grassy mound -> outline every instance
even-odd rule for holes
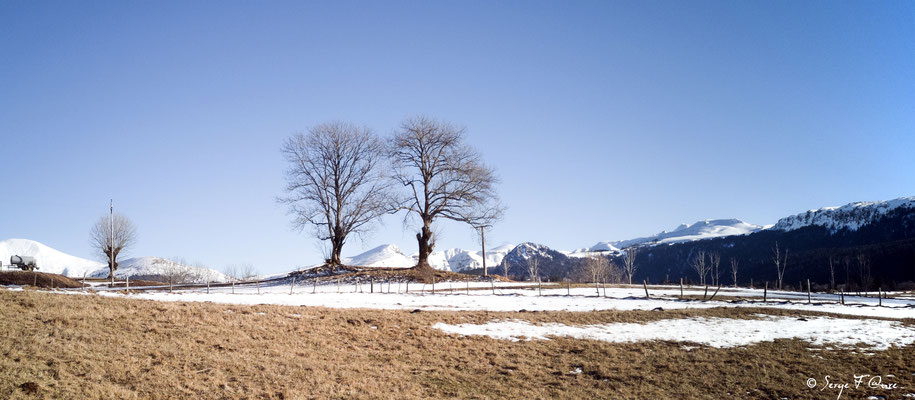
[[[0,273],[0,285],[26,285],[44,288],[77,288],[85,286],[78,281],[58,274],[54,274],[38,272],[20,271],[4,271]]]

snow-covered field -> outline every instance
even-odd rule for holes
[[[596,325],[573,326],[557,323],[549,323],[538,325],[518,320],[495,321],[483,324],[461,324],[453,325],[438,323],[433,327],[445,332],[463,335],[480,335],[513,341],[537,339],[546,340],[552,337],[567,337],[614,342],[632,342],[658,340],[698,343],[713,347],[724,348],[750,345],[761,342],[795,338],[807,341],[813,346],[839,348],[860,347],[875,350],[884,350],[892,346],[905,346],[915,343],[915,329],[911,329],[896,321],[851,319],[824,317],[803,318],[759,315],[760,319],[703,318],[668,319],[645,323],[612,323]]]
[[[808,305],[806,293],[775,291],[767,291],[767,301],[763,302],[763,290],[746,288],[721,290],[714,301],[680,300],[678,287],[649,287],[650,299],[646,299],[643,287],[617,287],[598,290],[592,287],[567,288],[560,284],[544,284],[542,290],[523,282],[500,283],[476,282],[443,282],[435,285],[427,284],[382,283],[338,286],[334,283],[298,282],[294,287],[287,283],[258,286],[251,284],[227,287],[200,288],[185,290],[140,292],[127,295],[99,288],[100,294],[107,296],[122,296],[163,301],[184,301],[255,305],[265,304],[343,308],[392,309],[418,309],[448,311],[574,311],[579,312],[601,310],[703,309],[718,307],[755,307],[825,312],[845,315],[897,319],[915,318],[915,299],[908,298],[888,299],[879,300],[873,297],[845,296],[845,305],[838,304],[839,296],[826,294],[813,294]],[[689,288],[684,290],[684,295],[702,296],[705,289]],[[720,301],[723,296],[745,298],[740,301]],[[77,290],[67,293],[82,293]]]
[[[805,293],[770,291],[764,303],[762,290],[745,288],[722,290],[717,296],[742,297],[741,301],[715,301],[679,300],[679,287],[651,287],[648,300],[642,287],[615,287],[598,290],[593,287],[569,288],[560,284],[544,284],[542,289],[525,282],[442,282],[435,285],[434,294],[432,284],[402,283],[349,284],[338,286],[334,283],[316,284],[312,281],[291,286],[291,282],[256,285],[249,284],[225,287],[146,291],[129,294],[96,286],[95,293],[100,296],[167,301],[207,302],[246,305],[265,304],[340,308],[389,309],[419,309],[433,311],[557,311],[706,309],[719,307],[775,309],[834,313],[840,316],[808,316],[804,318],[766,315],[761,314],[747,319],[712,317],[673,318],[644,323],[617,323],[577,326],[554,323],[534,324],[520,319],[496,320],[483,324],[434,324],[438,330],[463,335],[480,335],[509,340],[545,339],[561,337],[619,342],[663,340],[702,344],[714,347],[735,347],[784,338],[796,338],[810,342],[812,346],[830,348],[858,347],[876,350],[915,344],[915,328],[906,319],[915,319],[915,298],[884,299],[881,306],[877,298],[846,296],[846,305],[838,304],[836,295],[813,294],[809,304]],[[683,294],[703,296],[705,289],[687,288]],[[55,292],[77,295],[93,293],[80,289]],[[882,318],[876,319],[841,318],[841,315]]]

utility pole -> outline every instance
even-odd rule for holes
[[[109,222],[108,240],[108,244],[109,262],[111,270],[111,284],[113,287],[114,281],[114,265],[113,242],[114,241],[113,234],[113,199],[110,199]]]
[[[481,236],[482,250],[483,276],[488,276],[486,262],[485,241],[485,226],[481,226],[480,228]]]

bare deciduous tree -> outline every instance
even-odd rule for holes
[[[606,282],[610,276],[609,271],[609,260],[601,255],[591,255],[585,262],[585,267],[589,275],[590,282]]]
[[[708,252],[709,264],[709,269],[711,276],[713,285],[720,286],[720,272],[719,268],[721,256],[719,252],[715,251]]]
[[[528,270],[530,279],[532,282],[536,281],[539,277],[539,260],[536,255],[532,255],[527,261]]]
[[[861,286],[861,290],[866,291],[870,290],[873,281],[871,273],[871,266],[870,259],[867,255],[863,253],[859,253],[856,257],[858,268],[859,279]]]
[[[395,165],[394,178],[407,189],[406,194],[397,203],[396,210],[407,210],[407,216],[416,215],[423,225],[416,236],[419,248],[417,268],[429,268],[428,257],[435,245],[431,224],[438,218],[467,223],[476,228],[490,225],[501,216],[503,209],[499,204],[495,188],[497,180],[493,170],[482,162],[478,153],[464,142],[464,130],[448,123],[424,117],[416,117],[405,120],[392,140],[391,155]]]
[[[700,250],[689,260],[689,264],[692,268],[698,275],[700,279],[700,284],[705,285],[706,274],[707,275],[709,271],[709,266],[706,262],[706,253],[704,250]]]
[[[787,248],[782,256],[777,240],[773,249],[773,255],[772,259],[776,267],[777,271],[777,286],[780,291],[783,285],[783,281],[784,273],[786,269],[788,254],[788,250]]]
[[[90,244],[103,259],[107,261],[109,269],[109,278],[113,284],[115,272],[118,267],[118,256],[122,254],[136,242],[136,229],[132,222],[125,216],[119,213],[113,213],[108,216],[101,217],[93,227],[90,232]]]
[[[385,156],[384,143],[376,137],[370,129],[343,122],[331,122],[312,127],[307,135],[300,133],[288,138],[284,143],[282,152],[290,165],[286,172],[287,196],[279,200],[289,205],[290,211],[295,217],[294,224],[301,229],[313,225],[318,240],[331,242],[331,252],[327,264],[332,268],[341,265],[342,248],[350,234],[361,234],[370,229],[374,220],[388,211],[390,203],[388,180],[383,179]]]
[[[628,248],[624,250],[622,270],[629,284],[633,284],[632,283],[633,276],[637,269],[637,266],[635,262],[637,257],[637,248],[633,246]]]
[[[508,260],[503,258],[502,262],[503,276],[507,279],[509,279],[509,275],[510,265],[508,261]]]
[[[835,265],[836,261],[834,256],[830,255],[829,257],[828,255],[828,262],[830,274],[830,290],[835,290],[836,288],[835,277]]]
[[[738,271],[739,263],[737,259],[735,257],[731,257],[730,260],[730,266],[732,274],[733,282],[734,287],[736,288],[738,284]]]

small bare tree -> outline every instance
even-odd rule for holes
[[[532,255],[527,261],[528,270],[530,279],[533,283],[539,278],[539,259],[536,255]]]
[[[591,282],[606,282],[609,277],[609,260],[601,255],[591,255],[585,262],[585,266]]]
[[[93,226],[90,232],[90,244],[102,258],[107,261],[109,270],[109,279],[114,283],[115,272],[118,267],[118,257],[124,253],[136,242],[136,229],[132,222],[125,216],[119,213],[112,212],[109,216],[100,217],[96,224]]]
[[[706,253],[704,250],[700,250],[689,259],[689,264],[692,268],[698,275],[700,279],[700,284],[705,285],[706,274],[707,275],[709,271],[709,267],[706,261]]]
[[[503,257],[502,263],[503,275],[506,279],[510,279],[509,276],[510,265],[507,259]]]
[[[720,272],[719,267],[721,256],[719,252],[715,251],[708,252],[709,264],[709,270],[711,274],[712,282],[713,285],[720,286]]]
[[[637,248],[633,246],[625,249],[622,261],[622,271],[626,278],[629,284],[633,284],[632,283],[633,276],[637,269],[637,266],[635,262],[637,257]]]
[[[295,216],[294,225],[300,229],[313,225],[318,240],[331,242],[331,253],[327,263],[332,269],[340,265],[342,248],[350,234],[360,234],[370,230],[372,221],[389,211],[390,198],[388,190],[389,184],[383,177],[385,158],[385,144],[375,136],[371,130],[342,122],[331,122],[312,127],[308,134],[296,134],[285,141],[282,151],[289,165],[286,174],[288,196],[279,200],[289,205],[290,213]]]
[[[733,282],[735,289],[738,285],[738,271],[739,263],[737,259],[735,257],[731,257],[730,260],[730,266],[732,274]]]
[[[248,280],[256,278],[259,275],[253,264],[249,263],[245,263],[241,265],[239,270],[240,280]]]
[[[777,286],[780,291],[783,285],[783,281],[784,273],[786,269],[788,254],[788,249],[785,249],[784,254],[781,253],[777,240],[773,249],[773,255],[772,259],[776,267],[777,271]]]
[[[432,228],[433,221],[440,218],[466,223],[474,227],[489,226],[502,215],[503,207],[498,202],[495,186],[498,180],[493,170],[483,163],[478,153],[464,142],[464,129],[445,122],[423,117],[416,117],[405,120],[391,142],[391,156],[395,166],[394,179],[408,190],[397,202],[396,209],[407,211],[407,217],[414,215],[420,219],[422,226],[416,236],[419,248],[417,268],[430,268],[428,258],[435,245]]]
[[[863,253],[859,253],[856,257],[858,268],[859,279],[862,289],[860,290],[866,291],[870,290],[872,283],[871,266],[870,259],[867,255]]]
[[[828,263],[830,274],[830,290],[835,290],[836,288],[835,277],[835,266],[834,264],[836,263],[835,258],[833,255],[829,255],[831,256],[828,256]]]

